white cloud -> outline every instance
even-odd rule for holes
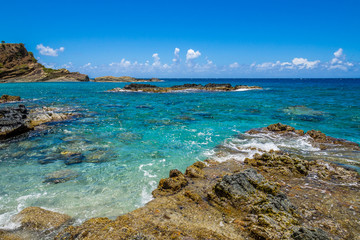
[[[238,68],[240,65],[236,62],[233,63],[228,66],[231,68]]]
[[[344,49],[340,48],[335,52],[334,51],[334,56],[337,58],[341,57],[343,54],[343,50]]]
[[[124,58],[120,61],[122,62],[113,62],[108,65],[111,67],[112,67],[115,66],[113,67],[127,68],[130,66],[131,66],[131,62],[127,60],[125,60]]]
[[[63,47],[61,47],[57,49],[54,49],[48,46],[44,46],[43,44],[38,44],[36,48],[40,53],[41,55],[50,56],[58,56],[59,51],[60,52],[62,52],[66,49]]]
[[[175,64],[179,64],[180,62],[180,58],[179,54],[180,50],[179,48],[175,48],[174,53],[174,58],[172,60]]]
[[[348,71],[350,68],[354,66],[354,64],[346,61],[346,55],[343,54],[343,50],[344,49],[340,48],[332,54],[334,54],[334,57],[327,66],[328,70],[339,69],[344,71]]]
[[[186,61],[191,61],[189,60],[195,59],[201,56],[201,53],[198,51],[195,52],[193,49],[189,49],[187,52],[186,57]]]
[[[305,58],[294,58],[292,61],[293,65],[297,66],[300,69],[304,69],[304,68],[308,69],[312,69],[316,67],[320,62],[320,60],[310,61],[309,61]]]
[[[160,58],[158,53],[154,53],[152,56],[154,60],[154,63],[152,65],[157,67],[161,65],[160,60]]]

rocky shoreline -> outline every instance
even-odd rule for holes
[[[221,92],[235,91],[256,90],[261,90],[262,88],[258,86],[253,86],[239,85],[233,86],[227,83],[225,84],[220,84],[210,83],[205,85],[197,84],[190,84],[178,85],[170,87],[159,87],[154,85],[146,84],[139,84],[133,83],[128,85],[124,86],[124,88],[115,88],[108,91],[109,92],[136,92],[159,93],[167,93],[183,91],[192,91]]]
[[[94,79],[94,82],[162,82],[164,81],[157,78],[143,79],[142,79],[126,76],[117,77],[111,76],[105,76],[101,77],[98,77]]]
[[[38,63],[34,56],[32,52],[28,52],[23,43],[18,44],[2,43],[0,45],[0,83],[17,82],[49,82],[53,81],[60,82],[84,82],[89,81],[89,77],[87,75],[76,72],[71,72],[65,69],[53,69],[44,67],[42,64]]]
[[[37,208],[26,208],[13,219],[21,223],[19,229],[12,231],[0,231],[0,236],[4,239],[40,239],[44,238],[67,239],[296,239],[360,239],[360,223],[359,219],[360,209],[360,178],[358,173],[324,160],[283,151],[264,151],[260,149],[258,153],[242,161],[231,159],[221,162],[208,159],[203,162],[197,162],[187,168],[184,174],[175,169],[170,171],[169,178],[161,179],[157,188],[153,192],[154,199],[141,208],[111,220],[107,218],[92,218],[79,225],[72,225],[70,218],[66,215],[55,213]],[[258,136],[258,134],[271,134],[281,137],[306,137],[310,139],[313,146],[325,149],[334,150],[339,148],[354,151],[360,151],[358,144],[341,139],[332,138],[319,131],[312,130],[305,133],[292,127],[278,123],[264,128],[248,130],[247,136]],[[243,150],[226,149],[220,146],[221,152],[230,151],[243,155]]]
[[[10,138],[15,137],[30,131],[38,129],[44,126],[45,123],[63,121],[67,120],[76,116],[76,113],[68,112],[64,110],[59,108],[45,107],[28,110],[25,106],[21,104],[16,107],[7,107],[0,109],[0,140],[6,140]]]

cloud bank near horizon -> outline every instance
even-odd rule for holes
[[[317,59],[310,59],[303,57],[295,57],[286,61],[278,61],[247,64],[241,64],[234,62],[227,65],[218,66],[201,52],[190,48],[186,52],[184,62],[182,59],[179,48],[174,48],[173,57],[170,63],[163,63],[159,54],[155,52],[152,56],[152,60],[146,60],[145,62],[131,61],[124,58],[119,62],[112,62],[108,64],[98,65],[91,63],[87,63],[81,66],[74,66],[71,62],[58,66],[54,64],[44,64],[49,67],[58,68],[66,68],[72,71],[79,71],[88,74],[93,77],[107,75],[111,75],[152,76],[168,77],[201,76],[213,77],[232,76],[236,75],[243,76],[267,76],[271,77],[275,76],[293,76],[302,75],[309,76],[312,74],[321,74],[325,75],[334,74],[345,74],[351,72],[359,72],[360,63],[347,61],[343,48],[340,48],[333,53],[333,57],[327,61],[321,61]],[[51,56],[57,56],[58,52],[63,52],[65,48],[53,49],[39,44],[37,48],[42,55]]]

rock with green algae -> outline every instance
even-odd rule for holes
[[[24,209],[19,213],[15,215],[13,220],[21,223],[21,228],[30,230],[35,231],[42,231],[50,229],[56,229],[70,222],[71,218],[69,215],[59,213],[47,210],[37,207],[29,207]]]

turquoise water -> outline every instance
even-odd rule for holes
[[[360,79],[354,79],[169,79],[164,82],[155,84],[161,86],[169,86],[187,83],[227,83],[263,86],[264,90],[233,92],[168,93],[164,94],[117,92],[111,93],[104,91],[117,87],[124,87],[122,83],[13,83],[0,85],[0,94],[18,95],[24,99],[22,103],[31,108],[46,106],[68,108],[80,113],[80,117],[65,122],[50,124],[47,128],[10,141],[0,143],[0,227],[14,227],[9,220],[11,216],[27,206],[38,206],[69,214],[80,221],[92,217],[103,216],[112,218],[142,206],[151,199],[151,191],[155,189],[159,180],[167,176],[170,169],[176,168],[183,171],[196,160],[203,160],[210,156],[213,148],[236,135],[252,128],[262,127],[279,121],[304,130],[319,129],[328,135],[360,143]],[[43,183],[46,175],[59,170],[69,170],[78,177],[67,182],[58,184]],[[79,152],[84,156],[84,162],[66,166],[61,158],[62,151]],[[50,164],[40,164],[39,161],[51,159]],[[359,153],[355,151],[353,160],[360,159]],[[2,104],[6,106],[14,104]]]

